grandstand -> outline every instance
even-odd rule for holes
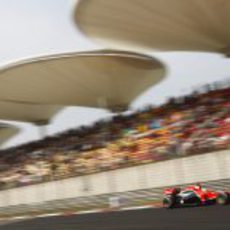
[[[199,0],[195,1],[173,0],[134,0],[130,1],[118,0],[114,1],[100,0],[80,0],[76,5],[74,13],[74,19],[78,28],[89,37],[95,41],[108,47],[135,51],[148,52],[155,50],[196,51],[217,52],[229,54],[230,50],[230,35],[228,29],[230,20],[229,11],[230,4],[229,0],[215,1],[217,0]]]
[[[194,92],[193,94],[178,98],[173,98],[163,105],[157,108],[149,108],[143,111],[136,112],[130,115],[120,115],[114,116],[110,122],[98,121],[92,126],[73,129],[55,136],[48,137],[43,140],[27,144],[14,148],[1,151],[0,159],[1,165],[4,169],[0,177],[0,185],[2,189],[34,184],[48,181],[57,180],[127,167],[199,154],[222,150],[229,149],[230,145],[230,119],[230,106],[229,102],[230,92],[230,88],[225,86],[225,88],[212,90],[209,85],[207,88],[208,92],[202,93]]]

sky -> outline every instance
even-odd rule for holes
[[[1,33],[0,40],[0,65],[3,66],[9,63],[28,58],[44,55],[57,54],[69,52],[86,51],[107,48],[95,44],[79,32],[73,20],[73,7],[76,0],[0,0],[0,29]],[[149,54],[157,58],[163,62],[167,69],[167,76],[165,80],[158,85],[145,92],[136,100],[131,105],[131,109],[138,109],[150,104],[158,105],[166,101],[168,97],[183,95],[204,84],[226,79],[230,77],[230,60],[219,54],[200,53],[190,52],[151,52]],[[104,119],[112,115],[108,111],[104,110],[79,107],[68,107],[63,110],[53,118],[51,124],[46,127],[47,134],[51,135],[64,130],[82,125],[87,125],[99,119]],[[20,122],[11,122],[11,124],[17,125],[22,131],[3,146],[5,148],[41,138],[37,127],[33,125]]]

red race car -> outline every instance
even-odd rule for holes
[[[230,203],[230,194],[229,192],[219,191],[215,191],[209,190],[203,187],[199,184],[191,186],[189,186],[183,189],[179,188],[169,188],[164,191],[163,206],[166,208],[170,208],[188,206],[199,206],[204,205],[219,204],[224,205]]]

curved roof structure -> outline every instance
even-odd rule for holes
[[[116,0],[112,1],[104,0],[81,0],[76,5],[74,14],[74,18],[77,25],[83,33],[100,43],[109,47],[118,48],[124,48],[130,50],[148,51],[153,50],[177,50],[200,51],[208,51],[226,53],[230,54],[230,33],[229,29],[230,23],[230,0],[193,0],[189,1],[183,0]]]
[[[0,123],[0,147],[3,144],[8,140],[14,136],[19,133],[20,129],[15,126],[3,123]]]
[[[44,125],[48,123],[49,123],[49,121],[62,107],[58,106],[54,106],[40,105],[28,103],[20,103],[8,102],[0,101],[0,119],[5,120],[11,120],[16,121],[29,122],[33,123],[37,125]]]
[[[150,87],[160,82],[164,78],[165,69],[161,62],[151,57],[129,52],[110,51],[98,51],[92,52],[74,53],[38,58],[17,63],[3,67],[0,71],[0,100],[17,103],[36,103],[50,105],[72,105],[93,107],[108,108],[112,110],[119,108],[124,108],[141,93]]]

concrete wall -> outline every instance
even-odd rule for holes
[[[38,203],[59,199],[63,199],[76,197],[98,195],[107,193],[122,192],[143,189],[190,183],[204,181],[225,179],[230,178],[230,150],[213,153],[200,155],[161,162],[121,169],[73,178],[24,187],[7,190],[0,192],[0,207],[12,205]]]

